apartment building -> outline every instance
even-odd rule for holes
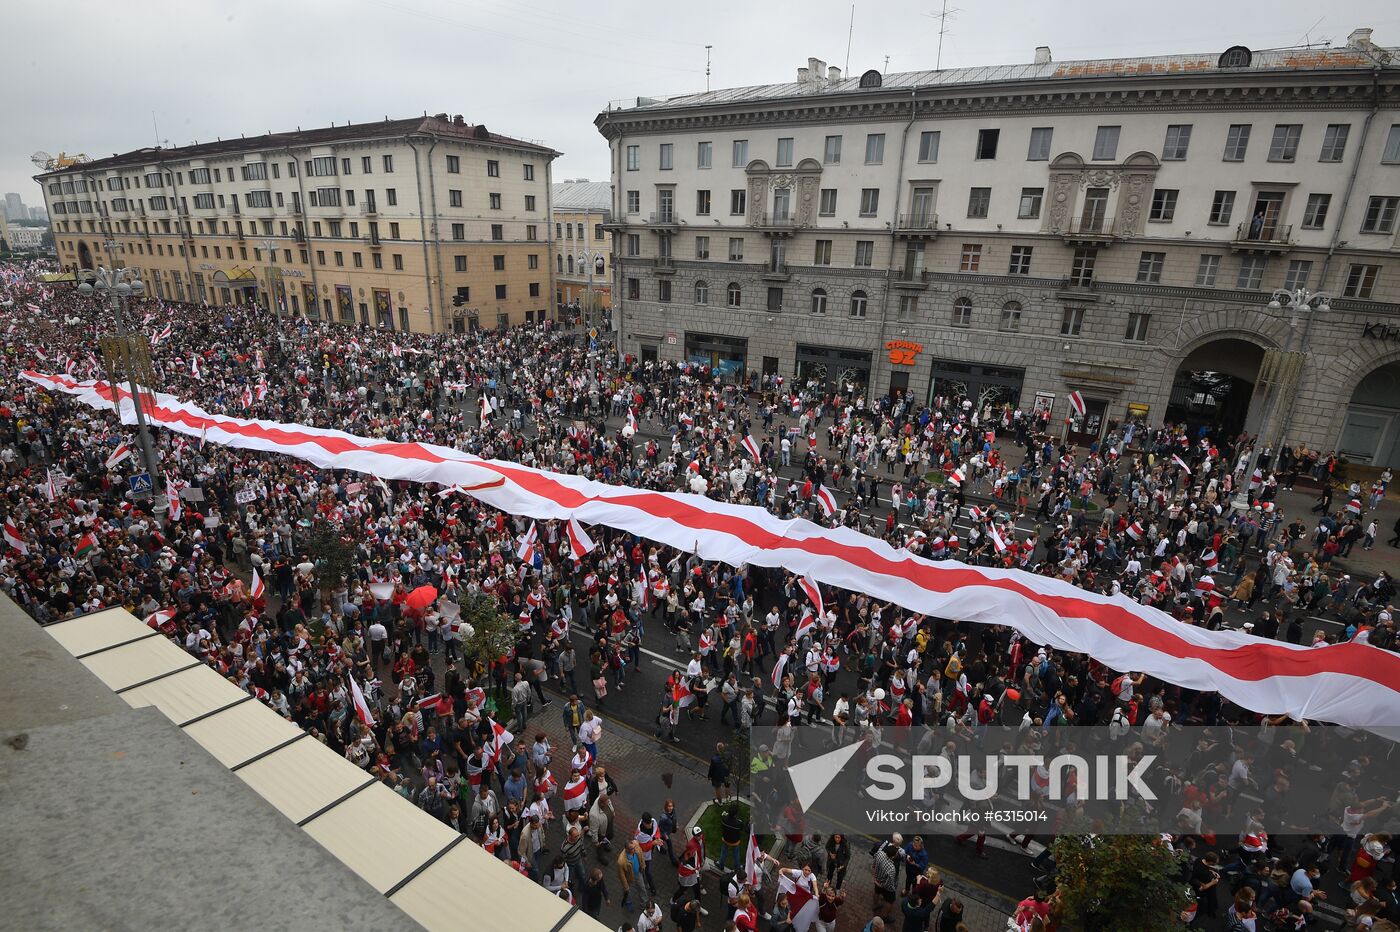
[[[611,187],[609,183],[579,179],[554,184],[551,195],[552,217],[554,225],[556,304],[573,305],[586,309],[590,287],[593,297],[593,310],[611,307],[612,236],[606,228],[611,219]]]
[[[1358,28],[1343,47],[1255,51],[1239,46],[1201,54],[1056,63],[1044,47],[1026,64],[848,77],[812,58],[791,83],[725,89],[667,99],[637,98],[609,106],[595,121],[611,148],[616,246],[614,313],[622,352],[641,358],[704,361],[726,376],[764,372],[881,395],[904,391],[916,401],[962,397],[984,413],[1002,404],[1047,410],[1081,443],[1129,420],[1207,424],[1343,450],[1356,461],[1400,464],[1400,58]],[[1068,405],[1074,391],[1088,403],[1082,416]],[[1277,392],[1269,425],[1262,424],[1270,392]]]
[[[290,315],[427,332],[456,331],[537,321],[548,317],[552,285],[549,166],[559,153],[541,144],[505,137],[457,116],[439,115],[230,139],[181,147],[140,149],[39,174],[61,264],[69,270],[114,263],[137,268],[153,294],[169,300],[260,304]]]

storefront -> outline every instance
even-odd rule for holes
[[[1007,404],[1015,408],[1020,404],[1025,373],[1024,369],[938,359],[933,359],[932,364],[929,401],[932,406],[941,398],[945,404],[951,402],[961,405],[964,400],[970,401],[974,409],[983,414]]]
[[[799,385],[815,382],[831,389],[863,395],[869,385],[872,368],[872,353],[845,348],[797,344],[795,358],[795,376]]]
[[[717,335],[687,332],[685,336],[685,358],[688,363],[705,365],[718,372],[720,378],[734,380],[742,379],[745,373],[748,343],[747,339]]]

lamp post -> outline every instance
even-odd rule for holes
[[[586,328],[591,329],[593,325],[593,306],[592,302],[593,280],[595,265],[595,259],[597,255],[591,247],[585,246],[579,254],[580,261],[586,265],[587,273],[584,309]]]
[[[263,240],[260,244],[267,256],[268,264],[266,273],[267,281],[268,310],[276,316],[281,316],[281,309],[277,302],[277,297],[273,275],[276,264],[276,258],[275,251],[278,244],[271,238]]]
[[[133,270],[99,268],[92,279],[81,284],[77,290],[85,296],[99,295],[111,299],[117,340],[120,347],[119,357],[123,362],[135,413],[139,442],[144,462],[152,484],[152,511],[159,525],[164,525],[168,504],[163,492],[161,479],[145,415],[141,392],[130,350],[131,336],[126,329],[125,314],[127,301],[134,296],[140,298],[145,292],[145,287]]]
[[[1279,377],[1276,373],[1266,395],[1259,426],[1251,452],[1244,477],[1231,504],[1236,511],[1248,510],[1249,489],[1263,449],[1267,446],[1271,448],[1282,442],[1288,425],[1282,423],[1277,432],[1271,430],[1271,422],[1276,399],[1279,394]],[[1272,312],[1287,309],[1289,313],[1288,330],[1281,356],[1290,357],[1300,313],[1329,312],[1332,296],[1324,292],[1312,292],[1305,288],[1291,289],[1278,289],[1272,292],[1268,307]],[[1274,365],[1275,373],[1280,370]]]

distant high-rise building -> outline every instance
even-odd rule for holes
[[[28,219],[28,213],[20,194],[12,192],[5,194],[5,211],[7,219],[14,220],[23,220]]]
[[[48,218],[45,210],[42,206],[28,207],[28,218],[33,221],[47,221]]]

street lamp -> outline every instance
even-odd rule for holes
[[[593,325],[593,280],[596,262],[600,254],[586,244],[579,254],[580,261],[587,266],[587,281],[585,293],[585,320],[587,328],[591,329]]]
[[[268,310],[277,316],[281,316],[281,308],[277,301],[277,296],[274,283],[273,273],[276,263],[276,257],[275,252],[277,245],[276,241],[270,238],[262,241],[261,245],[267,257],[268,265],[266,274],[267,280]]]
[[[97,294],[112,300],[117,339],[124,348],[120,358],[124,360],[128,384],[134,408],[142,456],[152,484],[153,513],[158,523],[164,525],[168,503],[163,493],[162,484],[141,398],[141,388],[136,377],[136,367],[131,360],[129,337],[125,321],[126,302],[133,296],[139,298],[145,293],[145,287],[134,270],[99,267],[95,275],[77,288],[85,297]],[[120,418],[120,405],[114,391],[114,400]]]
[[[1274,311],[1287,309],[1289,313],[1289,328],[1281,355],[1285,358],[1291,356],[1299,313],[1330,312],[1332,296],[1324,292],[1312,292],[1305,288],[1279,289],[1272,292],[1268,308]],[[1266,396],[1259,427],[1251,451],[1244,478],[1232,502],[1233,509],[1243,512],[1248,509],[1249,489],[1262,451],[1266,446],[1272,448],[1278,444],[1270,442],[1273,433],[1270,429],[1274,405],[1279,392],[1279,376],[1276,371]],[[1279,444],[1284,439],[1287,425],[1282,423],[1277,432]]]

